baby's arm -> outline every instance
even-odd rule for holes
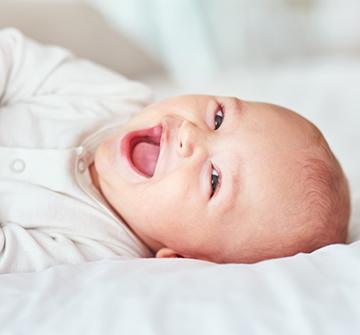
[[[57,48],[48,49],[25,37],[18,31],[12,28],[9,28],[0,30],[0,103],[4,105],[21,99],[25,99],[35,95],[43,84],[52,69],[60,65],[64,58],[64,52]]]
[[[0,221],[0,274],[5,273],[37,271],[44,269],[57,264],[73,264],[80,263],[91,260],[90,256],[84,254],[81,245],[73,241],[62,234],[58,233],[49,234],[45,231],[35,228],[25,228],[13,222],[8,222],[4,223]]]
[[[75,102],[85,108],[88,100],[97,99],[102,99],[102,112],[105,108],[110,114],[135,112],[151,101],[151,93],[149,89],[140,83],[129,80],[121,75],[92,62],[77,57],[67,50],[60,47],[43,45],[23,36],[18,30],[10,28],[0,30],[0,105],[6,104],[42,95],[56,95],[62,98],[73,101],[74,94],[76,95]]]

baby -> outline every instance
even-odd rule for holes
[[[343,171],[320,132],[314,125],[296,113],[275,105],[245,101],[234,97],[192,95],[175,97],[151,104],[147,88],[93,63],[76,58],[68,51],[58,47],[42,46],[13,29],[0,30],[0,273],[40,270],[55,264],[80,262],[116,257],[186,257],[222,263],[231,262],[250,263],[304,252],[308,253],[328,244],[345,242],[349,217],[349,191]]]
[[[234,97],[223,97],[190,95],[172,98],[150,105],[121,127],[115,135],[102,142],[96,150],[95,163],[90,169],[94,183],[114,209],[118,212],[133,231],[155,252],[157,257],[182,257],[202,259],[217,262],[239,262],[250,263],[270,258],[293,255],[300,252],[310,252],[328,244],[345,242],[349,215],[349,193],[347,183],[340,166],[320,132],[312,123],[290,110],[271,104],[245,101]]]

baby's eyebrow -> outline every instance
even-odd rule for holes
[[[240,184],[240,177],[239,173],[240,169],[240,161],[241,160],[237,159],[237,163],[234,167],[229,165],[227,169],[222,169],[222,186],[219,194],[221,198],[221,202],[219,204],[220,210],[224,215],[227,211],[231,210],[238,201]]]
[[[231,184],[230,189],[231,187],[230,196],[231,200],[230,202],[236,203],[236,199],[237,199],[239,195],[239,191],[240,177],[238,173],[234,173],[231,177]],[[239,167],[235,170],[238,172],[239,171]]]

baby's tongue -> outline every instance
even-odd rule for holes
[[[142,172],[149,176],[153,176],[160,150],[160,146],[153,143],[145,142],[139,142],[133,150],[133,155],[132,160],[136,167]]]

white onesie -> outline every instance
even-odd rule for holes
[[[131,114],[138,111],[150,102],[150,90],[141,84],[128,80],[122,76],[93,63],[77,58],[68,51],[58,47],[41,45],[23,36],[15,29],[0,30],[0,273],[12,272],[37,271],[60,263],[76,263],[118,256],[131,257],[151,257],[152,253],[128,228],[106,202],[91,182],[88,166],[93,160],[94,150],[101,140],[115,130],[117,125],[126,121]]]

